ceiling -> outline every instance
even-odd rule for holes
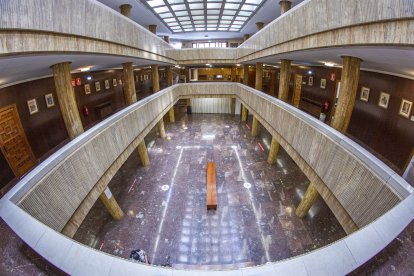
[[[170,36],[170,40],[189,41],[193,40],[220,39],[242,39],[244,34],[254,34],[256,31],[255,22],[262,22],[267,24],[277,18],[280,14],[279,0],[172,0],[154,0],[150,1],[142,0],[97,0],[119,12],[119,6],[123,4],[129,4],[132,6],[131,15],[131,19],[146,28],[150,25],[157,24],[157,35],[162,36]],[[237,8],[243,9],[243,2],[247,5],[244,12],[249,12],[249,9],[255,8],[251,14],[247,13],[241,13],[245,15],[250,14],[247,18],[233,16],[230,21],[229,17],[223,18],[220,16],[232,16],[228,14],[224,15],[225,6],[229,4],[227,13],[237,12]],[[159,5],[163,5],[169,10],[161,9],[155,16],[148,2],[155,7],[162,7]],[[170,3],[177,3],[176,14],[173,9],[168,7]],[[304,0],[292,0],[292,8]],[[172,23],[169,27],[162,21],[161,17]],[[184,1],[185,7],[179,6],[178,1]],[[215,8],[206,8],[214,4],[217,8],[219,4],[221,9]],[[200,9],[200,4],[204,5],[205,9]],[[172,32],[179,29],[183,32]],[[188,19],[183,14],[188,13]],[[219,31],[213,31],[214,27]],[[192,16],[202,16],[205,18],[197,17]],[[184,26],[189,30],[185,31]],[[190,31],[191,27],[193,31]]]
[[[414,79],[414,70],[412,64],[414,57],[414,52],[412,48],[372,47],[360,47],[334,48],[325,48],[306,51],[294,52],[264,58],[251,62],[252,65],[256,62],[262,62],[268,64],[278,65],[281,59],[291,59],[295,64],[309,66],[323,66],[324,62],[331,62],[341,67],[342,62],[341,56],[347,55],[361,58],[363,61],[361,65],[362,69],[399,75],[408,78]],[[162,63],[143,59],[105,55],[67,55],[32,55],[0,58],[0,88],[6,86],[19,82],[52,75],[51,65],[66,61],[72,62],[71,66],[72,72],[79,72],[79,68],[89,66],[93,66],[92,71],[110,69],[121,68],[121,64],[127,62],[134,62],[136,66],[147,66],[153,64],[158,64],[163,65]]]

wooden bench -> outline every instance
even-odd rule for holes
[[[207,162],[207,172],[206,193],[206,201],[207,209],[217,209],[217,199],[216,182],[215,163],[211,162]]]

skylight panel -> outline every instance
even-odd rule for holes
[[[177,20],[174,18],[167,18],[163,20],[168,23],[170,22],[174,22]]]
[[[188,16],[188,12],[186,11],[178,11],[174,13],[176,14],[174,15],[179,16]]]
[[[184,4],[178,4],[176,5],[171,5],[171,7],[173,11],[186,10],[186,5]]]
[[[248,17],[245,17],[237,16],[235,20],[238,21],[243,21],[244,22],[248,20]]]
[[[247,11],[239,11],[238,15],[241,16],[250,16],[252,13],[253,12]]]
[[[258,6],[244,4],[241,9],[244,10],[250,11],[254,11],[257,7]]]
[[[263,1],[261,0],[246,0],[245,3],[248,4],[253,4],[258,5]]]
[[[227,31],[228,28],[224,28],[220,27],[217,29],[220,31]]]
[[[220,9],[222,5],[221,3],[207,3],[207,9]]]
[[[216,28],[207,28],[207,31],[212,31],[216,30]]]
[[[148,5],[152,7],[161,6],[165,6],[165,4],[163,0],[150,0],[152,1],[147,1]]]
[[[208,15],[207,18],[207,20],[218,20],[219,18],[219,16],[217,15]]]
[[[230,3],[226,3],[224,9],[238,9],[240,5],[241,4]]]
[[[207,14],[220,14],[220,10],[207,10]]]
[[[204,4],[202,3],[192,3],[194,4],[189,4],[190,9],[204,9]]]
[[[203,15],[204,14],[204,10],[191,10],[191,14],[194,15]]]
[[[231,20],[235,17],[233,16],[222,16],[221,18],[225,20]]]
[[[192,16],[193,20],[204,20],[204,15],[202,16]]]
[[[154,8],[154,11],[158,13],[169,12],[169,10],[167,6],[164,6],[160,7]]]
[[[173,16],[171,12],[169,12],[160,14],[158,15],[162,18],[168,18]]]
[[[177,4],[182,3],[185,1],[183,0],[167,0],[169,4]]]
[[[232,22],[229,20],[221,20],[220,23],[223,24],[229,24]]]
[[[196,28],[196,31],[204,31],[205,30],[204,26],[203,28]]]
[[[237,11],[233,10],[228,10],[224,9],[223,12],[224,15],[235,15]]]
[[[240,3],[243,1],[241,0],[228,0],[225,2],[231,2]]]
[[[189,16],[186,16],[182,17],[178,17],[177,19],[180,21],[185,21],[190,20],[190,17]]]
[[[195,23],[193,24],[205,24],[205,21],[203,20],[198,20],[193,22]]]

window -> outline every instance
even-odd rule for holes
[[[226,48],[227,46],[227,42],[196,42],[192,43],[192,48]]]

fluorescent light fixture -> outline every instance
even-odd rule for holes
[[[333,63],[329,62],[325,62],[324,65],[328,67],[333,67],[336,65]]]
[[[79,68],[79,69],[81,72],[85,72],[90,71],[93,66],[87,66],[85,67]]]

